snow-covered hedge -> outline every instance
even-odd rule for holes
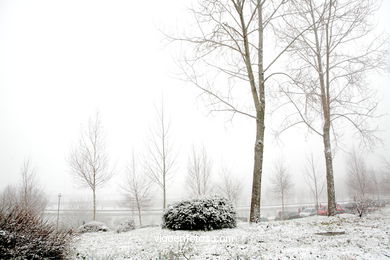
[[[216,196],[212,196],[212,197],[189,200],[182,201],[168,206],[163,216],[163,227],[165,227],[174,230],[209,230],[236,227],[236,213],[231,202],[224,198]]]
[[[57,231],[53,225],[44,221],[40,215],[35,215],[17,206],[5,212],[0,210],[0,259],[66,259],[68,251],[71,232]]]
[[[129,219],[131,220],[128,220],[124,222],[123,222],[117,227],[116,231],[117,233],[126,232],[132,230],[136,229],[135,228],[135,223],[133,219]]]
[[[96,232],[106,232],[111,230],[104,224],[104,223],[96,221],[91,221],[79,227],[77,230],[79,233]]]

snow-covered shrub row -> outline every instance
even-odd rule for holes
[[[209,230],[236,227],[236,213],[230,201],[224,198],[216,196],[212,196],[212,197],[189,200],[182,201],[168,206],[163,216],[163,227],[165,227],[174,230]]]
[[[117,233],[126,232],[132,230],[136,229],[135,228],[135,223],[133,219],[129,219],[131,220],[128,220],[124,222],[123,222],[117,227],[116,231]]]
[[[65,259],[68,252],[69,244],[71,236],[71,232],[57,231],[54,226],[44,221],[40,215],[33,214],[18,206],[16,206],[6,211],[0,211],[0,259]]]
[[[96,221],[92,221],[80,226],[77,230],[77,232],[81,233],[96,232],[106,232],[111,230],[104,224],[104,223]]]

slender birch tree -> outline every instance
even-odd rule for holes
[[[82,130],[78,144],[71,152],[69,156],[68,161],[73,176],[78,183],[82,186],[88,187],[92,191],[93,203],[93,220],[96,220],[96,194],[97,190],[105,185],[111,178],[113,176],[114,170],[110,168],[108,154],[106,153],[105,146],[102,123],[98,113],[97,115],[89,120],[88,128]]]
[[[376,129],[369,126],[370,119],[374,117],[377,104],[374,98],[374,94],[365,78],[368,73],[385,67],[385,59],[387,52],[385,48],[386,39],[373,36],[370,20],[375,13],[379,1],[367,0],[294,0],[288,2],[286,11],[295,15],[284,17],[284,29],[278,31],[280,41],[287,43],[294,39],[294,43],[288,50],[291,61],[288,66],[288,74],[284,74],[287,81],[280,83],[280,89],[295,112],[289,112],[283,123],[282,132],[291,127],[300,124],[306,125],[311,132],[316,134],[322,138],[326,171],[328,208],[328,215],[336,215],[336,202],[333,165],[334,146],[342,136],[342,132],[349,124],[361,137],[365,144],[372,144],[375,139],[373,133]],[[309,27],[311,28],[302,33],[302,29]]]
[[[132,158],[131,164],[127,167],[126,172],[126,177],[123,185],[121,186],[125,196],[126,204],[130,204],[130,205],[134,203],[136,208],[138,212],[138,217],[140,226],[142,226],[142,209],[149,204],[152,196],[151,191],[152,186],[150,180],[144,175],[138,172],[136,162],[133,153]]]
[[[174,149],[170,133],[170,123],[165,114],[164,105],[162,100],[160,108],[156,110],[156,123],[154,127],[151,131],[150,142],[148,147],[147,154],[145,162],[145,170],[147,175],[153,183],[157,184],[162,190],[163,204],[163,211],[166,207],[166,196],[168,183],[174,173],[175,159]]]
[[[291,175],[287,170],[281,158],[276,163],[275,165],[274,172],[273,176],[271,180],[272,181],[273,191],[281,200],[282,213],[281,215],[282,219],[284,217],[285,205],[285,201],[288,194],[291,190],[293,185],[292,181],[292,177]]]
[[[363,200],[367,199],[367,197],[371,190],[371,179],[367,167],[365,160],[360,156],[356,150],[353,150],[349,158],[347,163],[348,167],[347,184],[349,188],[351,195],[359,200]]]
[[[22,208],[31,214],[37,215],[42,214],[47,205],[48,201],[46,196],[38,182],[35,168],[32,166],[31,161],[28,159],[23,162],[21,170],[21,178],[19,186],[19,203]]]
[[[194,147],[192,148],[192,152],[188,162],[188,170],[186,182],[191,191],[191,194],[197,197],[203,196],[209,193],[212,187],[211,180],[212,166],[212,162],[208,155],[204,146],[198,150]]]
[[[313,154],[311,154],[307,159],[307,164],[305,172],[305,176],[311,192],[315,200],[315,209],[318,210],[319,206],[319,200],[322,193],[325,187],[325,181],[324,183],[325,177],[324,175],[319,172],[316,166]]]
[[[273,33],[275,22],[287,14],[281,12],[288,0],[212,0],[199,0],[198,5],[191,10],[196,25],[191,31],[191,35],[184,35],[180,37],[168,36],[172,39],[189,44],[191,48],[180,63],[185,79],[190,82],[201,91],[211,112],[219,111],[231,113],[232,117],[237,114],[245,116],[253,120],[255,132],[254,148],[253,173],[250,212],[250,222],[258,222],[260,218],[261,188],[263,168],[266,104],[266,94],[270,85],[270,80],[279,74],[275,65],[294,41],[294,39],[279,49],[271,45],[269,49],[265,49],[265,42],[273,40]]]
[[[355,209],[361,218],[364,213],[366,213],[370,205],[369,196],[373,189],[371,177],[365,161],[363,157],[354,149],[349,157],[348,162],[348,166],[347,177],[346,182],[349,189],[349,192],[355,203]]]

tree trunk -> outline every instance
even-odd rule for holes
[[[315,191],[315,208],[316,212],[318,211],[319,201],[319,196],[318,191],[317,180],[316,175],[313,171],[314,186],[315,188],[314,193]]]
[[[163,179],[163,211],[165,211],[166,207],[166,189],[165,180],[165,176]]]
[[[249,52],[248,39],[246,29],[243,30],[244,34],[245,52],[246,56],[244,60],[245,61],[251,86],[251,89],[254,105],[256,109],[256,140],[254,150],[254,166],[253,173],[252,192],[250,214],[250,222],[260,222],[261,187],[263,163],[264,142],[265,118],[265,88],[264,83],[263,52],[263,22],[262,5],[260,0],[257,1],[258,21],[258,89],[256,88],[256,84],[254,78],[254,74],[251,65],[251,60]],[[241,23],[244,29],[246,24],[241,19]]]
[[[281,197],[282,201],[282,217],[284,220],[284,194],[282,191],[282,199]]]
[[[96,193],[95,189],[92,190],[93,194],[93,219],[95,222],[96,218]]]
[[[141,207],[140,206],[136,207],[138,208],[138,212],[139,222],[140,226],[142,226],[141,211]]]
[[[324,152],[326,163],[326,169],[327,189],[328,211],[328,216],[334,216],[336,213],[336,202],[335,193],[334,182],[333,169],[332,156],[330,138],[330,126],[329,121],[325,119],[326,120],[324,126],[323,138],[324,146]]]
[[[258,117],[256,121],[256,141],[254,151],[254,168],[253,172],[252,193],[251,203],[250,216],[250,222],[254,222],[256,223],[260,221],[260,213],[261,191],[262,167],[263,162],[263,158],[264,142],[263,144],[264,136],[264,113],[260,112]]]

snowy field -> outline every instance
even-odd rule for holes
[[[84,234],[76,237],[73,246],[72,259],[390,259],[390,207],[388,206],[361,218],[354,215],[345,214],[334,217],[315,216],[295,220],[266,222],[259,224],[240,223],[237,228],[205,232],[199,231],[169,231],[158,227],[137,229],[126,233],[118,234],[114,232]]]

